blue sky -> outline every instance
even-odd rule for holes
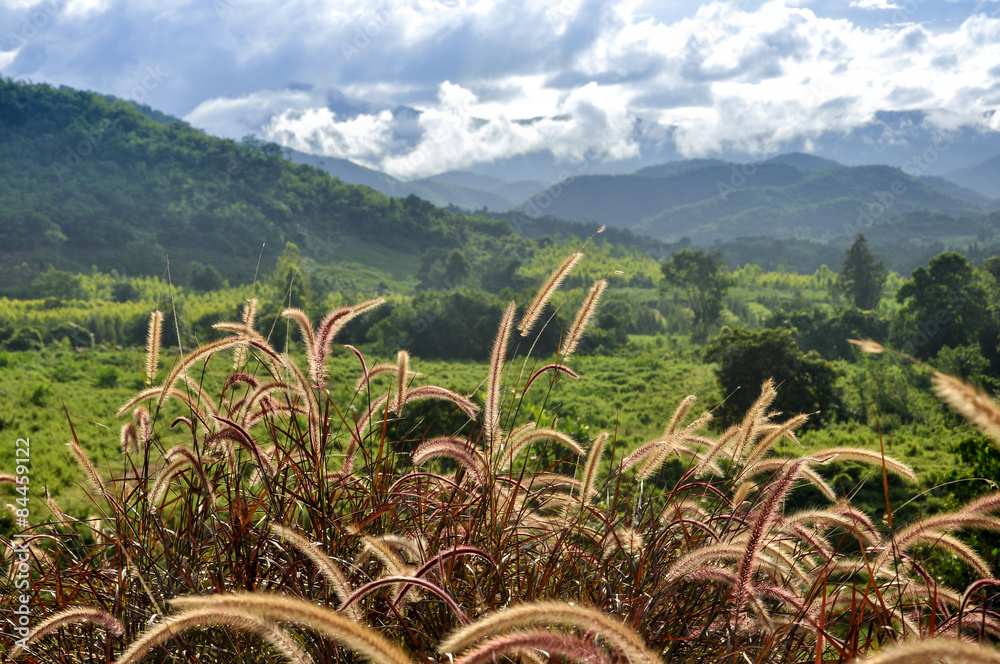
[[[881,111],[912,112],[925,132],[969,131],[1000,136],[1000,2],[952,2],[928,0],[645,2],[638,0],[477,0],[375,2],[236,0],[57,0],[50,2],[0,0],[0,73],[8,77],[93,90],[142,101],[216,135],[238,138],[251,133],[303,151],[348,159],[406,178],[542,154],[553,163],[629,164],[659,156],[692,157],[815,149],[832,135],[847,135],[871,125]],[[897,126],[865,139],[892,143]]]

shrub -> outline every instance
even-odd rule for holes
[[[47,383],[40,383],[31,388],[27,392],[26,397],[28,402],[37,407],[43,407],[53,395],[53,391]]]
[[[20,351],[39,350],[44,346],[42,335],[35,327],[23,327],[16,330],[11,337],[6,340],[3,344],[4,348],[11,351]]]
[[[192,261],[189,265],[187,282],[189,287],[193,290],[199,292],[207,292],[221,289],[225,285],[221,274],[213,265],[205,265],[197,261]]]
[[[110,366],[100,367],[94,377],[94,383],[95,387],[106,389],[114,388],[117,384],[119,376],[117,368]]]
[[[803,353],[788,330],[778,329],[765,329],[753,332],[726,328],[705,349],[705,359],[719,364],[715,374],[727,399],[719,408],[719,415],[728,420],[735,420],[752,405],[755,397],[751,389],[767,378],[772,378],[783,388],[775,404],[776,408],[785,413],[810,413],[810,426],[817,426],[836,417],[842,407],[841,398],[835,386],[838,373],[833,366],[819,357],[815,352]]]

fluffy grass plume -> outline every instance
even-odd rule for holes
[[[288,528],[272,523],[270,527],[271,532],[297,549],[312,561],[325,577],[339,600],[342,604],[351,596],[353,589],[346,576],[337,564],[320,548],[301,535]],[[362,615],[356,606],[351,606],[347,612],[348,616],[357,622],[362,622]]]
[[[501,387],[515,321],[513,305],[504,314],[483,383],[485,415],[466,397],[437,386],[416,384],[405,352],[390,363],[370,362],[354,347],[362,379],[337,380],[344,389],[317,390],[311,375],[246,325],[251,316],[218,328],[227,338],[205,344],[170,365],[165,382],[141,392],[122,408],[124,446],[133,450],[104,482],[72,437],[90,501],[77,501],[68,517],[51,501],[52,520],[32,527],[27,545],[32,566],[31,601],[41,616],[56,615],[72,603],[104,608],[125,628],[126,643],[101,628],[69,628],[46,640],[44,657],[53,664],[112,660],[118,654],[219,663],[236,659],[308,661],[446,662],[579,660],[594,664],[674,662],[852,662],[899,639],[931,634],[973,639],[1000,635],[1000,618],[990,608],[1000,581],[979,577],[962,593],[938,582],[939,566],[922,551],[935,547],[974,579],[989,572],[986,558],[963,540],[966,529],[1000,531],[1000,493],[983,496],[950,514],[934,514],[894,530],[837,495],[822,476],[827,461],[864,460],[912,478],[912,470],[874,452],[842,447],[788,459],[771,448],[805,420],[792,412],[776,423],[774,383],[767,381],[747,415],[719,433],[703,430],[711,415],[694,418],[690,396],[673,411],[650,403],[650,414],[669,422],[661,437],[623,453],[607,481],[597,482],[606,435],[594,439],[588,456],[566,431],[584,414],[564,413],[556,399],[560,381],[549,382],[552,400],[533,404]],[[330,352],[332,337],[365,304],[336,310],[315,329],[303,313],[285,312],[302,329],[310,362]],[[807,482],[818,487],[831,504],[797,513],[787,509]],[[551,372],[577,376],[562,365],[529,356],[515,385]],[[453,422],[410,403],[430,399],[450,401],[473,421]],[[246,366],[232,372],[227,361],[209,357],[246,346]],[[578,315],[577,338],[603,290],[598,281]],[[4,578],[15,580],[19,563],[9,545],[2,549]],[[961,392],[971,418],[990,407]],[[680,472],[655,472],[674,453],[681,456]],[[152,432],[150,411],[174,424]],[[173,611],[163,609],[161,598],[180,596]],[[175,412],[153,410],[157,399]],[[149,506],[169,493],[160,511]],[[212,507],[202,487],[216,492]]]
[[[596,486],[597,472],[599,468],[600,460],[603,455],[604,449],[609,436],[607,432],[601,432],[593,442],[584,467],[583,476],[581,483],[580,499],[581,507],[587,504],[596,491]]]
[[[549,654],[548,662],[554,654],[566,660],[596,664],[610,664],[610,660],[605,652],[592,641],[568,634],[536,629],[511,633],[498,638],[489,640],[459,658],[454,660],[455,664],[490,664],[503,660],[499,658],[507,653],[516,654],[528,648]]]
[[[648,648],[642,638],[633,630],[619,621],[595,609],[566,602],[545,601],[514,606],[489,615],[453,633],[439,645],[438,651],[443,654],[458,654],[484,637],[503,631],[520,624],[530,624],[550,626],[557,625],[577,628],[586,631],[595,631],[614,645],[622,650],[633,664],[662,664],[662,660]]]
[[[584,256],[578,252],[571,255],[551,274],[524,313],[520,322],[517,327],[522,337],[528,336],[539,318],[545,306],[573,268]]]
[[[408,371],[409,361],[409,356],[408,352],[404,350],[400,350],[397,354],[396,383],[396,389],[395,402],[392,409],[396,414],[401,414],[405,405],[410,372]]]
[[[157,371],[159,366],[159,354],[162,338],[163,316],[162,311],[156,310],[150,316],[147,333],[146,348],[146,357],[145,370],[147,385],[153,385]]]
[[[486,440],[491,450],[500,443],[500,416],[502,404],[501,387],[503,367],[507,354],[508,342],[516,309],[515,302],[510,302],[502,316],[491,352],[484,413],[484,426],[486,433]]]
[[[1000,406],[981,391],[955,378],[939,372],[935,372],[933,380],[936,393],[966,418],[992,438],[996,444],[1000,446]]]
[[[71,440],[66,443],[67,447],[73,455],[83,471],[85,476],[96,492],[103,496],[109,496],[108,491],[104,482],[89,459],[86,453],[77,441]]]
[[[172,605],[183,610],[202,608],[223,611],[235,610],[253,615],[266,620],[285,621],[301,625],[319,633],[356,652],[375,664],[413,664],[412,660],[399,648],[373,629],[363,626],[336,612],[299,599],[256,593],[240,593],[221,595],[180,597],[169,601]]]
[[[950,664],[1000,664],[1000,652],[989,646],[963,642],[956,639],[934,638],[925,640],[912,642],[892,647],[871,657],[859,660],[856,664],[931,664],[935,663]]]
[[[103,610],[89,607],[74,607],[62,611],[37,624],[32,626],[30,633],[24,642],[25,645],[29,646],[45,636],[67,625],[86,623],[101,625],[109,632],[121,636],[124,632],[124,628],[121,622],[110,614]],[[7,661],[12,662],[19,658],[27,650],[16,644],[9,652]]]
[[[564,360],[570,356],[577,348],[589,323],[594,315],[601,296],[609,284],[605,279],[600,279],[593,284],[575,317],[563,342],[560,353]]]
[[[291,664],[311,664],[313,660],[305,653],[300,645],[286,632],[278,627],[271,621],[237,609],[229,608],[222,610],[211,608],[183,612],[167,618],[149,629],[138,639],[130,644],[129,648],[117,659],[116,664],[134,664],[142,660],[150,650],[171,640],[179,638],[187,631],[219,625],[255,632],[263,638]]]

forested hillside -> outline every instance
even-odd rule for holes
[[[413,253],[432,247],[460,246],[471,234],[506,235],[512,231],[506,222],[470,217],[438,208],[418,198],[392,199],[370,189],[347,185],[310,166],[296,165],[282,158],[279,146],[248,139],[238,142],[211,137],[180,122],[158,124],[131,105],[87,92],[0,80],[0,229],[2,261],[0,285],[23,283],[50,263],[72,270],[88,269],[91,264],[137,274],[160,274],[167,252],[175,263],[185,264],[190,258],[213,263],[227,278],[250,281],[263,244],[274,249],[264,253],[265,265],[271,268],[286,240],[299,243],[307,255],[320,244],[332,259],[341,237],[376,241],[378,245]]]

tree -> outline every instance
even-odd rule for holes
[[[82,278],[78,275],[56,269],[50,265],[48,269],[37,276],[31,284],[39,296],[46,298],[52,298],[57,301],[68,300],[77,300],[83,298]]]
[[[682,249],[662,264],[661,268],[667,286],[681,289],[687,305],[692,311],[696,336],[702,336],[707,333],[707,329],[717,323],[721,316],[724,299],[729,289],[733,284],[733,278],[724,272],[724,264],[719,252],[707,252],[703,250]]]
[[[131,283],[127,279],[122,279],[113,285],[111,292],[111,296],[113,301],[120,303],[139,300],[141,297],[141,292]]]
[[[188,278],[188,286],[193,290],[201,292],[208,292],[221,289],[224,285],[224,281],[218,270],[213,265],[205,265],[197,261],[192,261],[189,265]]]
[[[877,306],[887,277],[887,271],[883,261],[875,259],[869,248],[864,233],[859,233],[853,244],[845,253],[845,259],[835,286],[836,291],[848,297],[859,310],[872,310]]]
[[[459,249],[454,249],[447,253],[443,250],[432,250],[425,253],[418,271],[418,290],[443,290],[454,289],[467,280],[471,273],[471,267],[463,252]]]
[[[904,305],[893,326],[891,341],[898,348],[921,359],[933,358],[944,347],[954,348],[972,343],[980,345],[982,336],[989,331],[991,317],[987,292],[975,269],[963,255],[953,252],[947,252],[934,257],[926,267],[920,267],[913,271],[911,279],[903,284],[897,293],[896,300]]]
[[[301,253],[297,245],[287,241],[283,252],[278,258],[272,280],[288,307],[293,307],[307,310],[315,298],[311,288],[311,282],[308,272],[303,269]]]
[[[759,387],[768,378],[772,378],[779,390],[772,408],[786,414],[815,413],[807,423],[807,427],[815,427],[830,420],[842,409],[841,398],[835,386],[838,373],[834,366],[821,358],[815,352],[803,353],[795,341],[790,331],[785,329],[764,329],[754,332],[726,328],[706,347],[705,360],[719,364],[714,372],[726,398],[716,412],[725,423],[736,423],[759,396]]]

